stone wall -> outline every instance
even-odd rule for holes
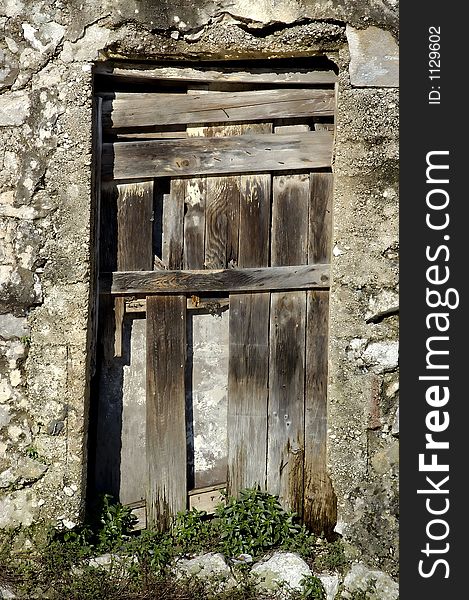
[[[329,468],[338,500],[338,532],[345,538],[350,556],[394,574],[397,567],[398,380],[397,375],[398,248],[397,193],[398,172],[397,1],[309,0],[209,1],[151,0],[77,1],[4,0],[0,13],[0,297],[0,527],[27,525],[44,518],[70,526],[81,518],[85,498],[89,361],[93,220],[91,185],[92,157],[92,63],[110,58],[149,60],[174,59],[222,59],[327,56],[339,67],[338,110],[335,152],[334,239],[332,272],[329,413]]]

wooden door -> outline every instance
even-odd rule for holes
[[[246,487],[259,486],[278,496],[285,507],[294,510],[318,532],[332,528],[335,520],[335,499],[326,470],[328,293],[331,234],[333,116],[335,110],[334,73],[326,71],[249,69],[245,72],[223,69],[161,68],[145,71],[114,70],[101,76],[114,91],[101,93],[103,140],[101,156],[100,303],[101,381],[116,388],[99,402],[98,430],[102,435],[113,418],[121,418],[119,438],[100,443],[104,458],[97,472],[109,483],[113,451],[122,453],[126,447],[127,472],[138,472],[130,496],[123,494],[122,481],[115,485],[128,502],[132,494],[145,497],[149,522],[159,527],[166,527],[174,513],[187,507],[188,495],[207,481],[197,472],[188,477],[188,342],[187,335],[191,309],[229,310],[227,350],[226,455],[204,474],[233,494]],[[126,383],[111,381],[109,365],[122,369],[131,361],[134,321],[130,329],[125,316],[136,313],[145,318],[145,380],[134,387],[145,394],[145,412],[140,401],[124,415],[126,404],[112,399]],[[134,443],[144,435],[144,455]]]

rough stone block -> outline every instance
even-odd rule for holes
[[[278,586],[285,583],[292,589],[297,590],[301,589],[300,581],[306,576],[311,575],[311,571],[306,562],[297,555],[293,553],[276,552],[267,561],[256,564],[252,569],[252,573],[260,577],[259,586],[260,588],[272,591],[276,590]]]
[[[30,99],[26,92],[22,91],[18,91],[2,95],[0,98],[0,126],[18,126],[23,124],[29,115],[30,107]]]
[[[345,576],[344,585],[345,590],[342,594],[342,598],[353,598],[355,592],[367,592],[367,597],[371,600],[397,600],[399,596],[399,591],[398,584],[388,575],[381,571],[376,570],[372,570],[362,563],[353,564],[351,571]]]
[[[347,25],[346,32],[351,59],[349,69],[351,85],[359,87],[399,87],[399,51],[397,43],[390,32],[373,26],[363,30],[359,30]]]

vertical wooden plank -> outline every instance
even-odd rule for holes
[[[305,432],[304,521],[317,533],[332,534],[337,515],[337,504],[335,494],[327,470],[327,391],[328,369],[328,325],[329,291],[308,291],[307,304],[306,357],[307,363],[305,401]],[[331,257],[333,175],[329,173],[311,173],[310,179],[311,189],[309,220],[308,263],[329,262]]]
[[[186,465],[185,387],[184,382],[186,343],[186,298],[182,296],[147,296],[147,416],[146,451],[148,474],[147,512],[150,525],[163,529],[169,525],[172,517],[179,511],[185,509],[187,500]]]
[[[230,296],[230,343],[228,393],[228,489],[230,494],[237,494],[242,488],[259,486],[264,490],[266,485],[267,423],[269,344],[269,323],[270,293],[234,294]],[[240,198],[238,263],[240,267],[269,266],[271,174],[240,176]],[[271,132],[271,123],[245,125],[241,131]]]
[[[152,230],[153,224],[153,181],[140,182],[118,185],[117,214],[118,237],[117,244],[117,270],[124,271],[152,270],[153,264]]]
[[[307,264],[308,220],[309,191],[310,185],[309,174],[286,174],[273,177],[272,229],[272,241],[271,250],[272,254],[271,265],[274,266]]]
[[[223,177],[206,177],[206,221],[205,244],[205,259],[204,263],[206,268],[225,268],[229,265],[237,267],[238,261],[239,196],[239,176],[234,175]],[[199,135],[207,137],[222,137],[241,134],[240,126],[234,125],[214,125],[209,127],[201,127],[197,129]]]
[[[329,263],[331,259],[332,214],[333,178],[333,173],[310,173],[310,179],[311,195],[310,199],[309,220],[309,232],[308,253],[309,263]]]
[[[304,501],[304,522],[319,534],[331,535],[335,525],[337,516],[337,504],[335,494],[327,470],[326,442],[327,438],[327,389],[328,367],[328,310],[329,304],[327,291],[308,291],[306,354],[307,367],[306,376],[305,438]]]
[[[267,489],[278,496],[283,505],[301,515],[303,511],[304,428],[305,329],[306,325],[306,292],[271,293],[269,384],[267,475]],[[309,175],[301,174],[273,176],[271,266],[305,264],[307,260],[309,183]]]
[[[127,315],[124,320],[123,353],[122,359],[114,359],[113,364],[114,368],[108,372],[108,386],[102,388],[102,394],[115,404],[115,388],[117,379],[120,388],[117,392],[117,397],[121,396],[120,411],[121,417],[120,446],[120,476],[119,501],[124,504],[136,502],[145,498],[147,474],[146,465],[142,458],[145,454],[146,432],[146,320],[136,315],[132,316]],[[109,386],[109,379],[113,380]]]
[[[278,495],[283,505],[301,515],[303,499],[304,418],[305,335],[306,311],[305,292],[287,292],[271,294],[270,333],[269,388],[267,474],[267,488],[269,492]]]
[[[236,294],[230,296],[230,333],[229,356],[228,397],[228,493],[236,495],[242,488],[258,486],[265,490],[266,467],[266,447],[269,345],[269,311],[270,293]]]
[[[117,185],[117,270],[151,270],[153,265],[152,222],[153,216],[153,181]],[[116,298],[114,302],[115,322],[115,331],[114,352],[115,356],[122,356],[122,335],[124,312],[124,298]]]
[[[240,217],[239,212],[240,190],[245,189],[250,179],[249,175],[243,178],[234,175],[223,177],[207,177],[206,239],[205,258],[205,268],[221,268],[241,266],[238,257]],[[271,133],[273,126],[269,123],[251,123],[236,125],[216,125],[203,128],[203,134],[207,137],[220,137],[253,133]],[[253,190],[257,185],[255,176],[252,180]],[[253,191],[247,193],[247,197],[253,197]]]
[[[238,240],[239,218],[239,176],[229,176],[225,177],[206,177],[207,193],[206,218],[205,249],[205,265],[206,269],[224,268],[238,265]]]
[[[171,179],[170,194],[164,194],[163,203],[162,259],[168,269],[182,269],[183,263],[183,247],[184,239],[183,234],[184,204],[185,184],[183,179]]]
[[[206,176],[201,176],[196,178],[185,179],[185,187],[184,244],[183,261],[184,269],[203,269],[205,256],[205,216],[206,194]],[[196,137],[205,135],[203,127],[197,126],[188,126],[186,129],[187,137]],[[188,94],[197,93],[198,84],[190,84],[187,91]],[[203,93],[208,84],[201,84],[201,88],[198,93]]]
[[[240,176],[240,213],[239,236],[239,266],[245,267],[268,266],[269,262],[271,200],[271,174],[258,174],[247,176]]]

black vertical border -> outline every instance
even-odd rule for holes
[[[465,47],[469,32],[455,5],[447,2],[428,0],[422,4],[403,2],[400,9],[400,243],[401,250],[400,271],[401,328],[400,335],[401,390],[400,403],[401,460],[400,599],[438,600],[465,595],[467,567],[468,519],[465,515],[469,492],[469,452],[468,385],[466,381],[469,329],[467,293],[469,233],[466,215],[469,198],[465,179],[469,174],[469,150],[467,140],[469,107],[464,89],[465,73]],[[425,451],[426,417],[432,409],[426,402],[425,392],[431,382],[419,380],[419,376],[430,373],[426,369],[426,339],[436,331],[426,327],[426,316],[435,311],[427,306],[425,289],[430,286],[426,278],[427,267],[438,263],[441,269],[449,266],[450,278],[440,289],[455,288],[459,295],[459,307],[435,309],[449,314],[450,326],[447,332],[449,355],[440,357],[440,362],[448,364],[449,383],[450,399],[443,409],[449,412],[450,424],[446,431],[434,435],[435,439],[449,441],[449,449],[438,451],[438,462],[449,464],[449,472],[423,473],[419,471],[418,456]],[[450,219],[449,227],[443,231],[432,231],[426,224],[426,196],[431,187],[443,187],[449,192],[450,202],[446,211]],[[449,164],[449,186],[429,185],[426,181],[426,155],[432,151],[449,151],[449,157],[439,159],[440,164]],[[440,79],[429,79],[430,26],[440,29]],[[439,518],[446,520],[450,529],[447,538],[437,541],[428,538],[426,529],[430,520]],[[448,494],[418,494],[417,489],[430,489],[426,475],[438,484],[447,474],[450,480],[440,488],[448,490]],[[447,245],[450,258],[442,249],[437,260],[431,263],[426,257],[427,245],[433,257],[439,245]],[[444,509],[449,498],[449,510],[440,516],[428,514],[426,499],[434,509]],[[432,86],[441,93],[440,104],[428,104]],[[436,535],[443,535],[445,527],[434,523],[429,530]],[[422,571],[433,575],[424,578],[419,572],[419,563],[422,559]],[[428,543],[432,551],[427,556],[423,551]],[[435,564],[438,559],[446,560],[449,568],[443,563]],[[440,376],[444,371],[432,371]]]

